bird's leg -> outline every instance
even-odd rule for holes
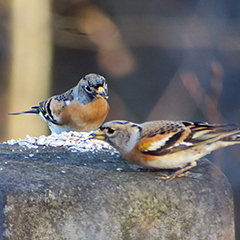
[[[196,166],[197,166],[197,161],[192,161],[194,162],[189,163],[187,166],[176,171],[172,174],[170,175],[166,175],[158,177],[159,180],[165,180],[170,181],[176,178],[177,177],[186,177],[188,174],[185,172],[188,170]]]

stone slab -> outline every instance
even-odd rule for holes
[[[62,147],[39,147],[35,149],[28,149],[17,145],[0,144],[0,239],[51,239],[125,239],[145,239],[234,239],[234,224],[233,201],[231,187],[227,179],[218,168],[205,159],[201,160],[196,168],[192,169],[188,177],[176,179],[169,182],[156,179],[162,172],[136,172],[136,166],[129,163],[119,155],[110,151],[84,152],[74,152]]]

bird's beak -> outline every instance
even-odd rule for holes
[[[106,139],[104,134],[102,130],[98,129],[94,131],[90,134],[91,139],[105,140]]]
[[[108,97],[104,88],[100,86],[100,88],[99,86],[96,92],[96,97],[99,98],[108,99]]]

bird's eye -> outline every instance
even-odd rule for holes
[[[115,130],[111,128],[108,128],[107,131],[107,133],[111,135],[114,134]]]
[[[89,86],[85,86],[85,90],[90,93],[94,90]]]

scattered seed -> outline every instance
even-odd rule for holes
[[[98,151],[105,150],[111,150],[111,155],[119,154],[112,146],[105,142],[94,139],[89,138],[89,133],[81,132],[77,132],[71,131],[73,132],[63,132],[60,134],[52,134],[48,136],[43,135],[37,138],[38,137],[32,137],[28,135],[27,134],[26,139],[21,139],[17,140],[17,141],[13,139],[3,143],[5,144],[9,144],[10,145],[17,144],[23,147],[25,147],[29,149],[37,149],[39,145],[40,146],[44,146],[44,147],[48,146],[55,147],[64,147],[71,151],[72,152],[87,152],[92,151],[90,152],[97,153]],[[22,149],[18,150],[22,152]],[[30,157],[35,155],[29,155]],[[38,152],[38,150],[35,151]]]

